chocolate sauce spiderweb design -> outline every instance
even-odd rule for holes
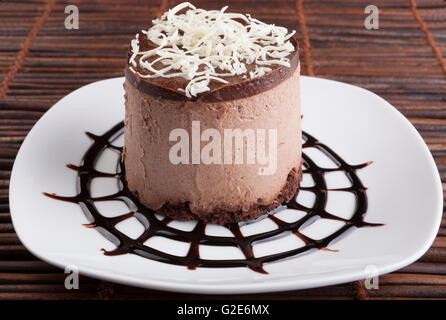
[[[67,165],[70,169],[77,171],[79,179],[79,194],[73,197],[67,197],[43,193],[52,198],[79,204],[90,221],[87,227],[95,228],[116,245],[116,249],[103,252],[109,256],[131,253],[150,259],[171,264],[186,266],[190,269],[201,267],[221,268],[226,267],[247,267],[261,273],[267,273],[263,268],[263,264],[294,256],[312,249],[326,249],[330,243],[352,228],[369,227],[382,225],[365,222],[364,217],[367,210],[367,199],[366,190],[355,171],[370,164],[350,165],[328,147],[303,131],[304,148],[317,148],[336,164],[336,168],[321,168],[303,152],[303,174],[310,174],[314,181],[314,186],[299,188],[314,193],[316,200],[311,208],[296,202],[297,194],[292,200],[282,206],[307,213],[295,222],[287,222],[272,214],[266,216],[277,225],[277,229],[245,236],[241,232],[239,224],[235,223],[226,226],[234,236],[212,236],[205,233],[206,223],[198,222],[192,231],[184,231],[168,226],[172,219],[167,217],[158,220],[154,211],[140,204],[138,200],[127,188],[125,177],[125,169],[120,160],[117,165],[117,173],[103,173],[95,169],[95,165],[103,151],[109,149],[122,154],[122,148],[111,144],[124,133],[124,123],[120,122],[100,137],[91,133],[86,133],[93,141],[92,146],[87,150],[81,166]],[[303,241],[305,245],[293,249],[258,257],[254,255],[253,244],[258,241],[267,241],[289,232],[293,233]],[[341,218],[326,211],[327,197],[328,191],[340,191],[353,193],[356,200],[354,212],[350,219]],[[300,228],[317,217],[345,222],[342,227],[321,239],[313,239],[300,232]],[[246,258],[243,259],[217,260],[200,258],[199,247],[201,245],[238,247]],[[159,236],[178,241],[189,243],[189,249],[186,256],[176,256],[145,245],[146,241],[155,236]],[[91,181],[97,177],[117,179],[120,191],[110,195],[98,197],[91,197]],[[114,217],[107,217],[101,214],[95,205],[96,201],[118,201],[125,203],[129,209],[128,213]],[[115,228],[117,224],[134,216],[144,225],[145,230],[138,238],[133,239]],[[324,174],[335,171],[344,172],[351,183],[349,188],[328,189]]]

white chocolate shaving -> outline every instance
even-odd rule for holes
[[[235,13],[226,13],[227,5],[220,10],[208,11],[196,8],[188,2],[184,2],[169,10],[159,19],[153,20],[153,26],[146,31],[141,32],[158,47],[147,51],[140,51],[139,38],[138,33],[131,43],[131,55],[129,59],[130,69],[141,77],[145,78],[166,77],[181,77],[189,81],[185,88],[177,88],[189,98],[210,90],[209,83],[213,81],[224,83],[229,82],[222,78],[239,75],[246,79],[248,72],[246,65],[255,64],[255,70],[248,73],[250,78],[260,77],[272,70],[271,65],[282,65],[290,68],[290,61],[287,57],[290,53],[295,51],[294,45],[288,40],[294,35],[295,31],[289,33],[286,28],[264,23],[247,15]],[[138,64],[134,59],[139,56],[139,67],[148,72],[142,74],[135,71]],[[183,9],[188,9],[185,13],[179,14]]]

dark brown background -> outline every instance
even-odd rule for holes
[[[16,153],[29,129],[56,101],[76,88],[91,82],[112,77],[122,76],[126,49],[135,33],[148,25],[153,18],[175,4],[173,0],[144,0],[80,1],[31,0],[29,1],[0,1],[0,299],[98,299],[135,298],[142,299],[197,298],[197,296],[138,289],[81,277],[80,290],[64,290],[64,273],[33,257],[20,243],[11,224],[8,203],[8,189],[10,173]],[[419,130],[434,156],[446,190],[446,7],[446,2],[439,0],[333,0],[215,1],[192,1],[197,6],[216,9],[227,3],[232,11],[252,13],[255,17],[296,29],[303,49],[301,53],[304,74],[348,82],[368,89],[382,96],[399,109]],[[431,249],[417,262],[395,273],[380,277],[380,290],[366,290],[360,282],[309,290],[245,296],[249,298],[283,299],[318,298],[364,299],[371,298],[446,298],[446,222],[444,218],[438,236]],[[365,16],[363,8],[371,2],[380,8],[380,30],[366,30],[363,25]],[[65,7],[68,3],[77,5],[80,12],[80,30],[68,30],[64,29]]]

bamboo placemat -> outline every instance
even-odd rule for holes
[[[139,289],[81,277],[79,290],[65,290],[64,284],[65,273],[37,259],[23,247],[14,232],[8,208],[8,190],[10,173],[17,150],[30,128],[56,101],[76,88],[91,82],[112,77],[122,76],[126,50],[131,39],[137,31],[148,26],[150,20],[175,4],[173,0],[114,0],[108,1],[74,0],[70,1],[54,0],[0,1],[0,295],[0,299],[192,299],[205,297]],[[382,96],[399,109],[416,127],[424,138],[434,156],[446,191],[446,5],[443,0],[376,0],[372,3],[380,8],[379,30],[364,29],[364,8],[372,2],[368,0],[277,0],[271,1],[237,0],[225,1],[233,11],[247,12],[263,20],[297,30],[301,48],[302,69],[304,74],[343,81],[366,88]],[[368,290],[359,282],[316,289],[259,295],[234,296],[230,298],[271,299],[311,299],[324,298],[347,299],[446,298],[446,220],[443,219],[439,233],[431,249],[417,262],[395,273],[380,277],[379,290]],[[65,7],[71,4],[78,6],[80,14],[79,30],[65,30]],[[199,0],[192,3],[205,8],[221,8],[223,2]],[[204,298],[222,298],[217,295]]]

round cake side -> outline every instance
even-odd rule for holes
[[[209,102],[198,100],[194,101],[171,99],[158,95],[152,95],[135,87],[135,83],[127,77],[124,86],[126,94],[125,139],[124,159],[128,185],[144,205],[174,218],[182,220],[198,219],[220,224],[256,218],[291,198],[296,191],[300,174],[301,158],[301,119],[299,86],[300,66],[298,65],[287,79],[269,89],[254,95],[237,99]],[[243,159],[237,161],[236,138],[231,136],[231,161],[225,161],[229,139],[224,138],[229,137],[228,128],[234,134],[240,133],[247,135],[243,137]],[[179,136],[172,140],[172,133],[176,131],[184,133],[187,138],[187,148],[181,148],[172,163],[172,148],[182,142]],[[220,155],[206,152],[206,147],[214,137],[220,137]],[[249,132],[254,132],[255,143],[249,143]],[[262,131],[265,144],[261,144]],[[263,153],[263,161],[258,161],[261,157],[259,153]],[[253,150],[255,155],[253,164],[252,157]],[[270,137],[276,135],[276,141]],[[210,156],[212,163],[205,156]],[[272,155],[276,151],[276,158]]]

